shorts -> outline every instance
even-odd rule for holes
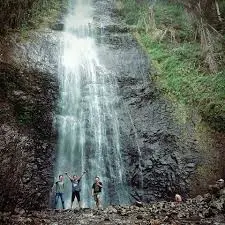
[[[80,202],[80,192],[78,191],[74,191],[73,193],[72,191],[72,196],[71,201],[73,202],[76,196],[78,202]]]
[[[97,201],[99,198],[101,192],[96,192],[98,193],[94,193],[93,198],[94,196],[94,200]]]

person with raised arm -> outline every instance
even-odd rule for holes
[[[75,196],[78,202],[80,210],[81,208],[81,204],[80,193],[81,189],[80,185],[80,181],[83,176],[86,172],[87,171],[84,171],[81,176],[74,175],[72,176],[68,175],[68,174],[66,171],[65,173],[70,180],[72,185],[72,189],[71,204],[71,210],[75,199]]]

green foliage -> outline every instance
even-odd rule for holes
[[[137,24],[139,19],[145,11],[143,5],[139,3],[138,3],[134,0],[127,0],[129,1],[124,0],[122,2],[121,0],[122,7],[118,10],[120,10],[120,14],[125,18],[125,22],[130,25],[135,25]]]
[[[26,0],[22,1],[18,0],[13,1],[11,0],[0,1],[0,6],[1,10],[0,15],[0,33],[5,33],[13,29],[19,29],[36,28],[44,22],[50,23],[54,21],[57,16],[59,12],[61,7],[66,3],[61,0]]]
[[[162,24],[167,25],[171,25],[169,26],[182,22],[182,24],[185,17],[184,18],[183,8],[181,5],[177,4],[169,4],[165,2],[160,2],[155,5],[155,16],[157,24],[162,25]]]
[[[161,2],[159,1],[154,7],[154,11],[155,19],[158,29],[172,28],[176,30],[176,38],[178,38],[177,42],[178,41],[185,40],[193,40],[193,33],[194,35],[193,25],[189,17],[185,11],[182,5],[178,4],[173,4],[166,2]]]
[[[203,115],[205,119],[212,119],[211,123],[215,115],[223,118],[225,114],[224,95],[225,97],[225,70],[213,75],[211,74],[202,72],[199,68],[199,62],[201,54],[200,46],[194,43],[185,43],[175,46],[171,44],[169,45],[165,43],[158,43],[150,39],[148,34],[142,33],[140,36],[140,40],[146,48],[153,62],[157,62],[157,66],[160,72],[156,76],[157,82],[167,95],[175,96],[178,101],[188,106],[193,106]]]
[[[153,22],[157,28],[163,30],[172,28],[176,29],[176,34],[177,38],[182,40],[193,39],[193,33],[194,33],[192,24],[189,18],[185,12],[184,14],[184,8],[179,4],[170,4],[165,1],[158,1],[157,4],[151,5],[150,6],[149,1],[143,0],[141,3],[135,0],[122,0],[123,7],[120,7],[119,11],[121,15],[124,19],[127,24],[136,26],[137,30],[141,31],[142,30],[146,30],[146,25]],[[154,9],[152,16],[150,10],[151,6]],[[151,21],[151,19],[154,20],[155,21]]]
[[[147,51],[154,65],[158,72],[155,76],[155,80],[159,86],[170,99],[177,101],[179,105],[190,107],[194,107],[211,126],[212,124],[215,128],[225,130],[225,127],[222,121],[225,121],[225,107],[224,103],[225,91],[225,72],[224,63],[221,63],[219,72],[212,74],[206,65],[201,43],[198,39],[195,21],[188,15],[181,4],[164,1],[158,1],[153,7],[144,2],[138,4],[136,0],[124,0],[120,12],[127,24],[136,26],[136,36],[138,40]],[[151,26],[152,29],[146,31],[146,22],[150,23],[154,22],[156,26]],[[145,20],[145,24],[139,22]],[[222,56],[225,53],[220,52]],[[150,11],[152,7],[154,11]],[[223,10],[222,5],[220,10]]]
[[[221,0],[223,1],[219,1],[220,12],[222,16],[223,15],[225,14],[225,1]]]
[[[121,0],[119,5],[120,5],[119,9],[118,9],[120,14],[124,19],[126,23],[127,24],[136,26],[137,29],[145,29],[145,27],[148,21],[149,14],[149,6],[148,1],[144,0],[143,1],[129,0]]]

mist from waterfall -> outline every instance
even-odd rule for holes
[[[65,21],[65,28],[62,49],[59,75],[60,89],[60,93],[59,112],[56,118],[59,133],[58,140],[57,158],[55,168],[55,178],[66,171],[70,174],[80,175],[83,171],[87,170],[87,174],[82,179],[81,185],[82,189],[81,194],[81,198],[83,207],[92,207],[94,204],[91,194],[91,187],[94,181],[95,176],[98,175],[103,183],[103,190],[102,197],[105,205],[112,204],[123,204],[129,201],[125,176],[123,172],[123,162],[121,153],[119,124],[116,106],[119,100],[117,93],[117,85],[113,77],[113,72],[106,69],[99,59],[98,55],[98,51],[93,33],[94,29],[92,25],[93,12],[91,0],[71,0],[68,14]],[[65,178],[66,184],[66,206],[70,207],[71,189],[71,182]]]

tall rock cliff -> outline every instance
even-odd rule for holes
[[[148,57],[128,29],[120,20],[111,1],[94,0],[95,14],[93,18],[93,26],[96,31],[96,40],[98,48],[98,56],[108,70],[113,72],[118,85],[117,89],[119,97],[117,109],[120,125],[120,137],[122,157],[125,163],[125,171],[132,201],[136,199],[146,201],[151,201],[161,199],[171,199],[176,191],[184,195],[195,194],[204,190],[208,183],[224,174],[224,168],[222,162],[224,158],[224,135],[207,129],[201,129],[201,119],[194,113],[182,123],[175,116],[176,107],[163,96],[154,84],[151,73],[152,69]],[[49,192],[53,181],[53,171],[57,138],[57,130],[54,124],[54,115],[57,109],[58,89],[59,84],[57,79],[61,32],[46,29],[35,32],[30,32],[28,39],[21,41],[16,34],[1,40],[0,47],[1,51],[0,62],[0,151],[1,158],[0,163],[1,178],[0,187],[0,210],[10,210],[16,208],[39,209],[48,207]]]

